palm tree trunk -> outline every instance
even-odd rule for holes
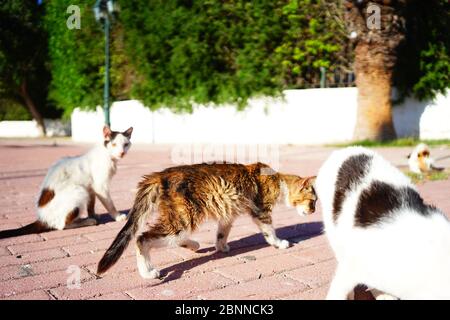
[[[44,121],[34,102],[30,96],[27,89],[27,83],[25,79],[21,84],[20,89],[20,94],[26,105],[33,118],[37,123],[42,136],[46,136],[46,130]]]
[[[397,138],[393,122],[391,97],[393,74],[397,61],[397,51],[400,44],[405,39],[406,29],[406,9],[410,2],[409,0],[344,0],[345,15],[349,33],[355,35],[355,64],[356,82],[358,90],[358,103],[357,120],[353,136],[354,140],[385,140]]]
[[[396,138],[396,134],[392,117],[391,88],[393,74],[391,68],[386,68],[384,61],[383,55],[370,48],[370,44],[364,43],[359,43],[355,49],[355,60],[356,82],[358,90],[358,101],[357,120],[353,138],[356,140],[387,140]]]

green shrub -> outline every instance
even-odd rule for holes
[[[95,21],[92,8],[94,2],[86,2],[67,0],[45,2],[46,15],[45,20],[46,28],[49,34],[49,48],[52,79],[49,98],[56,102],[57,106],[65,111],[65,116],[69,115],[75,107],[92,108],[103,104],[104,64],[104,36],[102,27]],[[120,25],[115,24],[112,29],[111,60],[112,64],[111,73],[111,94],[113,100],[128,98],[127,89],[131,80],[129,76],[128,60],[123,51],[123,43]],[[68,5],[76,5],[80,7],[81,19],[81,29],[68,29],[65,23],[69,16],[66,12]]]
[[[434,98],[437,93],[445,94],[450,83],[450,3],[446,0],[435,0],[419,1],[412,1],[408,8],[408,18],[406,40],[400,48],[399,53],[398,65],[395,74],[395,85],[399,90],[401,95],[400,100],[409,95],[412,95],[421,100]]]
[[[344,27],[342,1],[322,0],[267,0],[257,1],[231,0],[227,1],[211,0],[119,0],[121,11],[112,28],[111,60],[112,100],[133,98],[143,101],[145,105],[153,109],[168,107],[176,111],[191,111],[193,103],[237,103],[242,109],[250,97],[261,95],[279,95],[283,89],[307,87],[318,84],[321,66],[327,68],[328,72],[352,70],[353,53],[347,31]],[[92,108],[102,104],[103,85],[104,45],[102,28],[94,20],[91,3],[58,0],[44,2],[46,13],[45,21],[49,39],[50,63],[52,78],[49,97],[68,114],[77,106]],[[400,56],[394,84],[399,88],[401,96],[414,95],[420,98],[431,98],[438,92],[445,92],[450,83],[449,40],[449,4],[444,0],[412,1],[410,7],[407,40],[399,51]],[[71,3],[81,8],[81,30],[69,30],[66,26],[67,8]]]
[[[0,121],[9,120],[31,120],[31,116],[26,108],[22,105],[10,100],[6,100],[0,99]]]

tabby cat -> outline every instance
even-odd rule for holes
[[[138,237],[136,243],[137,264],[140,275],[144,278],[158,278],[160,273],[151,265],[149,252],[151,248],[173,244],[196,251],[199,247],[199,243],[188,238],[189,234],[197,229],[204,220],[211,218],[218,221],[218,228],[216,240],[216,250],[223,252],[228,252],[227,238],[234,219],[238,215],[245,212],[250,214],[261,230],[266,241],[277,248],[284,249],[289,247],[289,242],[278,238],[272,225],[271,213],[276,203],[284,200],[288,206],[295,207],[300,214],[312,214],[315,210],[316,195],[313,186],[315,177],[302,178],[298,176],[277,173],[267,165],[259,163],[249,165],[235,164],[201,164],[173,167],[160,172],[144,176],[139,184],[134,204],[130,211],[128,220],[100,261],[97,272],[102,274],[115,264],[148,215],[157,209],[159,213],[155,223]]]

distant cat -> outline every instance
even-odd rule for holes
[[[430,150],[428,146],[424,143],[420,143],[415,147],[413,151],[408,157],[408,162],[410,170],[415,173],[420,174],[427,173],[433,171],[433,170],[438,171],[443,171],[445,168],[439,168],[434,166],[434,161],[430,155]]]
[[[216,250],[228,253],[227,238],[235,217],[243,213],[249,213],[262,232],[267,242],[277,248],[284,249],[289,247],[289,242],[278,238],[273,227],[271,214],[274,206],[280,200],[297,209],[299,213],[314,213],[316,198],[313,187],[314,177],[304,178],[274,172],[269,166],[261,163],[251,165],[233,164],[201,164],[168,168],[161,172],[144,176],[138,187],[136,197],[127,222],[101,260],[98,266],[98,275],[106,272],[120,257],[146,217],[157,209],[159,213],[155,224],[137,238],[136,245],[137,265],[141,276],[145,278],[158,278],[160,273],[151,265],[149,250],[154,247],[163,246],[171,243],[196,251],[199,247],[199,243],[187,237],[208,217],[219,221],[216,242]]]
[[[325,230],[338,262],[337,270],[328,293],[327,299],[345,299],[357,284],[361,283],[401,299],[450,299],[450,222],[444,214],[433,206],[425,204],[414,186],[406,176],[376,153],[360,147],[352,147],[333,152],[320,169],[315,186],[322,205]]]
[[[131,145],[130,140],[133,129],[132,127],[123,132],[112,131],[106,125],[103,130],[104,140],[103,144],[97,146],[82,156],[63,158],[50,167],[42,185],[37,205],[38,220],[28,225],[18,229],[0,231],[0,239],[26,234],[43,232],[55,229],[59,230],[84,226],[97,224],[94,208],[97,196],[113,218],[118,221],[125,220],[126,216],[117,211],[110,196],[109,189],[110,181],[116,171],[117,163],[127,152]],[[84,219],[79,218],[81,212],[87,209],[88,218]]]

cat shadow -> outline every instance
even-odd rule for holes
[[[162,281],[154,286],[156,286],[178,279],[187,271],[204,264],[210,261],[224,258],[228,258],[243,254],[269,246],[265,241],[261,233],[259,233],[229,242],[228,243],[231,249],[229,253],[216,252],[214,247],[203,248],[196,252],[202,254],[212,252],[211,254],[199,257],[170,266],[161,270]],[[276,229],[277,236],[282,239],[287,239],[294,245],[302,241],[321,235],[323,231],[323,222],[311,222],[288,226]],[[242,257],[242,258],[250,261],[258,259],[255,257],[250,255]]]
[[[3,145],[2,148],[18,149],[22,149],[41,148],[53,148],[62,147],[62,146],[55,142],[51,143],[50,145],[50,143],[44,144],[46,143],[40,143],[24,145],[11,144]]]
[[[115,221],[107,212],[105,213],[98,214],[100,213],[98,213],[96,214],[97,218],[97,225],[100,225],[112,222],[116,222]],[[120,215],[121,214],[126,214],[128,217],[129,210],[119,210]]]

